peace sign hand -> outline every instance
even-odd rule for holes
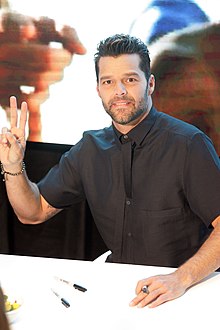
[[[18,114],[17,103],[16,97],[12,96],[10,98],[10,123],[11,125],[10,130],[5,127],[2,128],[2,132],[0,135],[0,160],[5,170],[12,171],[20,166],[23,160],[25,151],[26,144],[25,133],[25,129],[27,121],[27,103],[22,101],[21,108],[20,118],[18,118]]]

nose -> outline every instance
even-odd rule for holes
[[[125,86],[122,82],[118,82],[115,87],[115,95],[118,96],[122,96],[126,94],[127,92]]]

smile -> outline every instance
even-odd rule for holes
[[[120,106],[118,107],[122,106],[126,106],[131,103],[128,101],[116,101],[118,102],[114,102],[113,101],[112,106]]]

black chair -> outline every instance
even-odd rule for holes
[[[107,250],[107,249],[97,229],[86,201],[79,203],[68,209],[63,211],[44,223],[35,225],[24,225],[18,220],[11,207],[8,200],[4,182],[1,179],[0,186],[0,253],[34,256],[63,258],[85,260],[93,260],[98,256]],[[43,177],[54,164],[58,162],[62,154],[70,149],[71,145],[45,143],[28,141],[26,150],[25,159],[27,174],[32,181],[37,182]]]

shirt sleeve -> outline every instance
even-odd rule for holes
[[[220,160],[215,150],[211,140],[203,133],[196,133],[190,141],[188,150],[188,154],[186,158],[184,174],[183,178],[188,202],[193,212],[201,218],[208,227],[216,217],[220,215]]]
[[[77,145],[73,147],[61,157],[59,163],[52,168],[50,170],[47,174],[38,184],[40,192],[50,205],[56,208],[65,208],[84,200],[84,195],[79,173],[78,174],[77,167],[77,159],[78,147]]]

